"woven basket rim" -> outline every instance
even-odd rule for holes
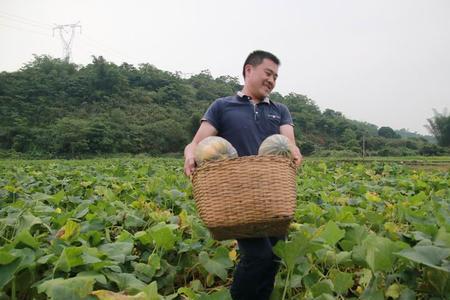
[[[289,164],[293,169],[297,170],[297,169],[293,160],[287,157],[282,156],[278,155],[251,155],[247,156],[243,156],[239,157],[222,159],[218,160],[204,162],[201,166],[196,167],[191,177],[192,180],[198,172],[219,166],[224,165],[222,164],[232,163],[236,161],[256,161],[261,160],[266,161],[264,160],[277,161],[285,161],[289,160]]]

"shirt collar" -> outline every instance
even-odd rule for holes
[[[241,91],[238,91],[237,94],[239,97],[247,99],[251,102],[253,103],[255,102],[250,96],[246,95]],[[261,102],[263,102],[269,104],[270,104],[270,100],[269,97],[265,97]]]

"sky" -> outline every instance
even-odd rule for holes
[[[261,49],[274,53],[281,61],[277,85],[274,90],[284,95],[295,93],[305,95],[314,101],[322,111],[328,108],[341,112],[348,118],[397,129],[403,128],[423,134],[429,134],[424,126],[434,114],[433,109],[441,113],[450,108],[450,1],[444,0],[232,0],[225,1],[202,0],[72,0],[0,0],[0,71],[16,71],[33,60],[33,54],[63,57],[63,44],[58,30],[52,30],[56,25],[79,24],[73,37],[71,61],[82,66],[92,62],[92,55],[99,56],[117,64],[126,62],[137,66],[142,63],[149,63],[162,70],[181,73],[187,77],[207,69],[215,77],[225,75],[236,77],[243,83],[241,72],[244,60],[252,50]],[[71,35],[64,33],[64,37],[67,41]]]

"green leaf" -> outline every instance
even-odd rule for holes
[[[331,294],[326,293],[328,294],[323,294],[313,299],[314,300],[335,300],[335,296],[334,298]]]
[[[39,246],[39,242],[30,234],[28,230],[23,230],[15,237],[14,241],[14,245],[16,245],[16,246],[21,243],[34,249],[37,249]]]
[[[126,295],[122,293],[116,293],[111,291],[105,290],[97,290],[90,293],[93,295],[99,300],[148,300],[148,299],[147,295],[143,292],[141,292],[135,295]]]
[[[307,275],[303,277],[303,283],[307,289],[311,289],[312,286],[319,282],[322,277],[319,274],[316,270],[311,270]]]
[[[371,192],[366,192],[364,195],[365,198],[370,202],[374,202],[376,203],[381,202],[381,198],[375,193]]]
[[[331,280],[326,279],[318,282],[311,287],[311,291],[314,297],[317,297],[323,294],[333,294],[333,288],[334,290],[333,284]]]
[[[64,199],[65,195],[65,193],[63,189],[61,190],[57,193],[53,195],[50,199],[55,205],[59,205],[62,200]]]
[[[283,260],[287,267],[292,270],[295,266],[296,262],[307,254],[315,251],[321,248],[322,246],[310,241],[311,239],[305,231],[300,231],[295,233],[295,234],[290,241],[286,241],[282,240],[278,241],[276,245],[273,248],[274,253]]]
[[[329,276],[333,283],[334,289],[334,291],[340,294],[344,294],[354,285],[353,276],[351,273],[342,272],[335,269],[331,271]]]
[[[365,211],[364,214],[365,218],[367,218],[368,223],[372,225],[382,225],[385,221],[385,219],[383,215],[377,212],[371,211]]]
[[[351,265],[352,263],[352,253],[347,251],[342,251],[336,254],[336,263],[339,265]]]
[[[44,202],[48,200],[52,200],[53,197],[49,195],[39,192],[37,192],[32,195],[32,199],[37,202]]]
[[[80,219],[86,216],[89,212],[89,207],[90,203],[89,202],[86,202],[82,203],[72,211],[73,218]]]
[[[198,297],[191,288],[185,287],[179,287],[177,291],[179,295],[183,295],[187,297],[188,299],[193,300],[197,300],[198,298]]]
[[[160,269],[161,265],[161,259],[159,255],[155,254],[151,254],[148,259],[148,264],[157,270]]]
[[[395,284],[390,285],[385,292],[385,295],[387,298],[398,299],[400,296],[402,288],[398,283],[393,283]]]
[[[321,161],[318,165],[318,168],[321,169],[322,172],[326,173],[328,167],[327,167],[326,163],[322,161],[322,163]]]
[[[43,221],[39,218],[35,216],[29,212],[25,212],[20,218],[20,225],[15,229],[19,232],[25,230],[26,230],[30,231],[31,227],[38,224],[43,224]],[[47,225],[43,225],[46,226],[47,228]]]
[[[59,278],[45,281],[38,286],[38,293],[45,293],[50,299],[54,300],[83,299],[89,295],[92,292],[95,281],[94,277],[76,277],[72,278],[66,279]]]
[[[58,259],[55,265],[55,270],[61,270],[65,272],[70,272],[71,268],[76,266],[83,265],[84,263],[82,258],[83,250],[80,248],[75,247],[71,247],[69,248],[65,248]]]
[[[404,288],[401,293],[399,300],[416,300],[416,293],[412,290],[408,288]]]
[[[231,260],[229,256],[229,252],[227,248],[223,246],[220,246],[215,249],[213,257],[214,260],[220,263],[227,268],[229,268],[233,266],[233,262]]]
[[[95,192],[100,195],[104,197],[104,200],[111,203],[117,200],[117,198],[114,193],[113,191],[106,187],[102,186],[98,186],[95,188]]]
[[[441,270],[446,272],[450,272],[450,265],[443,265],[443,260],[450,256],[450,248],[442,248],[434,246],[416,246],[416,247],[403,250],[394,254],[417,263],[425,265],[435,269]]]
[[[76,277],[80,277],[87,278],[87,277],[92,278],[99,283],[105,285],[107,285],[107,281],[104,275],[98,272],[92,271],[82,271],[77,274]]]
[[[96,248],[90,248],[83,246],[81,247],[68,247],[64,249],[57,261],[55,265],[55,270],[61,270],[65,272],[70,272],[73,267],[89,264],[93,264],[98,263],[103,261],[97,257],[101,256]]]
[[[355,245],[360,245],[365,238],[366,238],[368,234],[367,229],[363,226],[356,224],[351,224],[351,228],[346,228],[346,233],[344,239],[339,242],[342,248],[346,251],[351,251]]]
[[[20,189],[20,188],[10,185],[7,185],[3,186],[3,189],[11,193],[17,193]]]
[[[345,230],[341,230],[333,221],[329,221],[325,226],[322,231],[319,235],[320,238],[324,239],[326,243],[332,246],[333,246],[340,240],[345,236]]]
[[[134,269],[134,273],[137,277],[139,279],[145,282],[150,282],[153,277],[155,274],[157,269],[147,264],[143,263],[131,262],[131,266],[132,265]]]
[[[201,281],[197,279],[194,280],[189,283],[190,288],[195,292],[198,292],[203,290],[204,289],[203,285]]]
[[[434,244],[438,246],[449,248],[450,248],[450,233],[448,233],[445,229],[445,227],[441,227],[438,232],[434,240]]]
[[[215,254],[213,258],[210,258],[207,252],[203,251],[199,252],[199,261],[202,266],[210,273],[219,276],[222,280],[226,280],[227,276],[227,268],[229,268],[233,265],[231,261],[228,256],[228,251],[223,247],[217,249]]]
[[[383,293],[383,291],[379,290],[367,290],[362,294],[360,299],[365,300],[383,300],[385,299]]]
[[[1,249],[0,250],[0,265],[4,265],[8,264],[12,262],[18,258],[17,256],[13,255],[7,250],[3,248]]]
[[[133,243],[134,241],[133,235],[127,231],[123,229],[119,236],[117,236],[116,241],[119,242],[126,242]]]
[[[302,275],[294,274],[290,277],[289,286],[291,288],[300,288],[302,285],[302,281],[303,277]]]
[[[145,246],[146,245],[150,245],[152,242],[153,241],[151,236],[150,233],[143,231],[139,231],[134,234],[134,237]]]
[[[160,223],[156,225],[150,229],[150,234],[155,243],[158,247],[162,247],[163,249],[168,250],[173,249],[174,246],[176,241],[176,237],[173,232],[173,231],[169,225]]]
[[[208,253],[202,250],[199,254],[199,261],[201,264],[206,270],[206,271],[210,273],[219,276],[224,281],[227,277],[227,272],[225,267],[218,262],[215,261],[210,259]]]
[[[113,282],[117,284],[118,289],[122,291],[126,291],[128,293],[136,293],[142,291],[146,288],[146,284],[138,279],[136,278],[134,274],[124,273],[105,272],[106,277]]]
[[[124,263],[126,260],[127,256],[131,255],[134,246],[133,243],[127,242],[114,242],[116,243],[112,243],[104,244],[98,247],[99,250],[104,253],[111,259],[120,263]]]
[[[202,295],[197,299],[200,300],[231,300],[231,296],[229,290],[225,288],[220,289],[222,290],[216,291],[208,295]]]
[[[431,293],[439,295],[443,297],[450,295],[450,272],[446,272],[441,270],[437,270],[433,268],[430,268],[426,267],[425,270],[425,282],[427,282],[429,287],[433,291],[430,291]]]
[[[14,278],[14,274],[15,274],[19,267],[21,262],[21,258],[18,258],[8,264],[2,265],[0,265],[0,290],[2,290],[6,284],[7,284]]]
[[[393,252],[397,250],[393,242],[387,238],[381,237],[374,235],[369,235],[363,242],[362,246],[364,250],[365,261],[370,268],[373,272],[382,271],[388,272],[392,269],[394,261],[394,257]]]
[[[411,197],[410,200],[410,205],[415,206],[421,206],[426,199],[427,198],[426,194],[422,191],[417,194]]]
[[[144,226],[146,223],[143,219],[133,214],[127,214],[127,216],[124,223],[125,228],[136,228]]]
[[[147,286],[143,290],[146,296],[146,300],[159,300],[163,298],[158,294],[158,288],[157,283],[158,282],[154,281]]]
[[[372,277],[367,287],[364,291],[360,298],[360,299],[365,300],[384,300],[384,295],[383,291],[382,291],[377,288],[377,284],[378,280],[376,277]]]

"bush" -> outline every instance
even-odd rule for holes
[[[405,142],[405,146],[409,149],[416,150],[418,150],[419,146],[418,148],[418,143],[412,140],[408,140]]]
[[[447,152],[444,148],[434,144],[425,144],[419,151],[419,152],[421,155],[430,156],[435,156],[444,154]]]
[[[300,149],[302,154],[306,156],[312,155],[315,152],[316,148],[315,144],[311,142],[307,141],[305,142],[300,144]]]
[[[379,156],[413,156],[417,155],[417,151],[412,150],[405,147],[386,147],[377,152],[378,157]]]
[[[337,157],[341,158],[356,157],[360,157],[361,155],[360,153],[349,150],[322,150],[314,153],[314,156],[323,157]]]

